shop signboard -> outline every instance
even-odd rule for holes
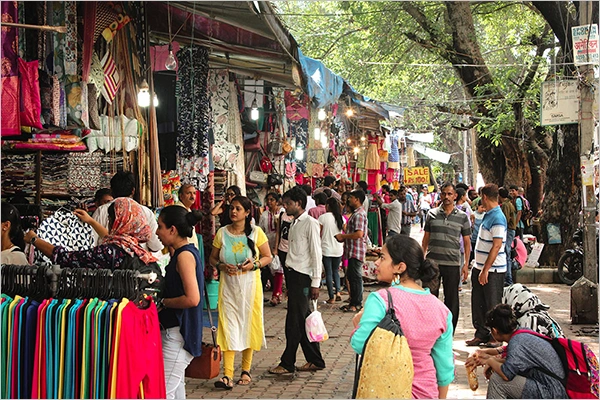
[[[574,63],[576,65],[584,65],[593,64],[597,65],[599,62],[599,55],[598,40],[599,42],[598,27],[597,23],[596,24],[572,27],[572,35]]]
[[[404,168],[404,185],[415,185],[430,184],[430,180],[429,167],[414,167],[410,168]]]
[[[578,122],[579,106],[579,93],[576,80],[561,80],[559,81],[548,81],[542,83],[541,98],[541,114],[541,126],[569,124],[573,124]]]

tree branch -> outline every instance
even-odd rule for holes
[[[357,32],[367,30],[367,27],[362,27],[356,29],[350,30],[338,36],[331,44],[328,48],[321,56],[317,58],[321,60],[325,58],[333,49],[338,42],[345,37]]]

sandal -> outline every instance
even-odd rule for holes
[[[356,312],[360,311],[362,307],[360,306],[359,306],[344,305],[339,308],[344,312]]]
[[[232,380],[228,376],[224,376],[219,380],[213,383],[216,388],[219,388],[227,390],[232,390],[233,388]]]
[[[274,295],[269,301],[270,306],[276,306],[281,303],[281,295],[277,296]]]
[[[271,367],[268,371],[269,373],[278,375],[287,374],[291,374],[295,371],[290,371],[280,365],[277,366],[272,368]]]
[[[329,299],[325,302],[329,304],[333,304],[335,303],[335,299],[333,298]]]
[[[297,368],[298,371],[306,372],[313,371],[317,371],[322,370],[326,367],[320,367],[310,362],[308,362],[302,366]]]
[[[336,294],[335,301],[338,302],[342,301],[342,297],[338,294],[337,296]]]
[[[249,371],[242,370],[240,377],[236,384],[239,385],[248,385],[252,382],[252,378],[249,372]],[[247,377],[245,380],[244,377]]]

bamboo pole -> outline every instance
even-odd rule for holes
[[[18,23],[2,22],[1,25],[4,26],[20,28],[25,29],[32,29],[46,31],[51,31],[59,33],[63,33],[63,34],[67,32],[67,26],[58,26],[38,25],[24,24]]]

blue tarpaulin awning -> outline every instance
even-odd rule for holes
[[[322,108],[332,104],[336,103],[343,91],[344,80],[326,67],[320,61],[304,56],[298,47],[298,53],[302,71],[307,85],[308,95],[316,108]]]

